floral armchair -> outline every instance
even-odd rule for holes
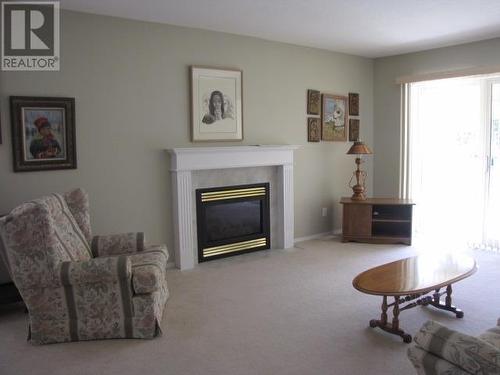
[[[496,327],[490,329],[480,335],[476,338],[447,328],[434,321],[427,321],[414,338],[415,346],[408,348],[408,356],[419,375],[454,375],[477,374],[487,375],[500,374],[500,318]]]
[[[90,224],[88,196],[83,190],[78,189],[62,195],[55,194],[22,204],[0,220],[0,238],[5,252],[4,256],[11,276],[21,294],[29,312],[29,337],[33,343],[38,344],[84,340],[118,338],[152,338],[160,334],[160,324],[165,303],[168,297],[166,278],[166,269],[168,254],[166,246],[145,246],[143,233],[132,233],[103,236],[92,236]]]

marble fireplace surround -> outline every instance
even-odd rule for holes
[[[171,156],[171,164],[170,169],[172,177],[173,209],[174,234],[175,238],[175,258],[176,266],[182,270],[192,269],[197,263],[197,244],[195,227],[196,219],[194,192],[196,188],[200,187],[200,181],[211,177],[205,173],[215,169],[215,175],[220,175],[226,172],[231,173],[231,169],[235,172],[241,173],[246,167],[250,171],[255,171],[256,167],[266,168],[264,175],[269,174],[269,167],[276,171],[274,175],[275,186],[271,188],[271,192],[275,197],[275,210],[272,214],[271,220],[276,223],[271,228],[271,248],[289,248],[294,246],[294,208],[293,185],[293,152],[299,146],[291,145],[262,145],[257,146],[200,147],[186,148],[176,148],[168,150]],[[242,179],[241,184],[249,183],[248,179]],[[235,184],[240,183],[232,178],[230,183]]]

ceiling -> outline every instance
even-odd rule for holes
[[[319,48],[368,57],[381,57],[500,37],[500,0],[494,0],[61,0],[61,8],[91,13],[212,30]]]

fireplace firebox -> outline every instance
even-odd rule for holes
[[[198,261],[201,262],[235,255],[270,248],[270,220],[269,197],[269,183],[262,183],[258,184],[231,186],[196,190],[197,225],[198,245]]]

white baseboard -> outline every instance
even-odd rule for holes
[[[311,235],[307,236],[299,237],[295,238],[294,241],[295,243],[302,242],[308,240],[316,239],[320,238],[334,234],[334,232],[330,231],[326,232],[324,232]]]

